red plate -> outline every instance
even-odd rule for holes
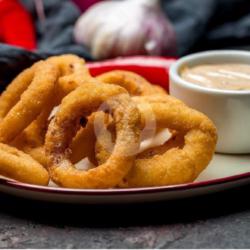
[[[157,84],[168,90],[169,78],[169,69],[171,65],[176,59],[172,58],[156,57],[137,56],[133,57],[120,58],[99,62],[89,63],[88,66],[92,75],[96,76],[102,73],[113,70],[125,70],[132,71],[139,74],[144,77],[150,82],[154,84]]]

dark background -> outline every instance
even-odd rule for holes
[[[172,23],[175,29],[177,37],[177,57],[185,55],[197,51],[215,49],[250,49],[250,0],[161,0],[162,8]],[[74,53],[89,60],[94,60],[86,48],[80,45],[75,44],[72,33],[75,22],[80,15],[80,11],[70,0],[43,0],[46,18],[45,22],[41,23],[38,18],[35,9],[33,0],[20,0],[31,13],[36,26],[38,42],[38,50],[34,52],[29,52],[16,47],[0,44],[0,86],[4,86],[18,73],[23,69],[29,66],[34,62],[38,60],[55,54],[70,53]]]
[[[136,205],[102,206],[71,205],[34,202],[0,195],[0,248],[250,248],[250,205],[249,198],[250,186],[247,186],[216,194],[203,196],[197,198],[166,202]]]
[[[197,51],[215,49],[250,49],[250,1],[246,0],[162,0],[162,4],[165,12],[172,22],[177,33],[178,49],[178,55],[180,56]]]

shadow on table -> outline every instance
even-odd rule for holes
[[[0,214],[5,214],[38,223],[42,224],[62,226],[66,225],[78,227],[82,226],[95,227],[135,226],[152,225],[163,225],[175,223],[191,223],[200,220],[225,216],[243,211],[250,210],[249,194],[250,192],[250,185],[224,192],[189,199],[144,204],[130,205],[77,205],[61,204],[38,202],[2,195],[0,195]]]

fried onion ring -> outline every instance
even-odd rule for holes
[[[123,88],[114,85],[87,83],[78,88],[63,99],[61,106],[55,117],[50,124],[46,138],[45,147],[49,162],[49,169],[50,175],[53,181],[63,187],[80,188],[111,188],[117,185],[126,175],[133,164],[135,153],[138,149],[139,143],[139,124],[140,118],[138,110],[129,96]],[[109,159],[103,164],[87,171],[81,171],[76,169],[69,159],[70,157],[69,146],[72,139],[76,133],[78,121],[80,117],[88,115],[97,110],[104,101],[111,107],[111,112],[115,121],[116,131],[116,145]]]
[[[49,121],[48,119],[54,107],[60,103],[62,98],[77,87],[84,79],[88,79],[90,76],[84,60],[75,55],[67,54],[69,55],[56,56],[48,58],[46,61],[55,65],[59,69],[60,73],[60,77],[59,77],[55,87],[54,94],[56,97],[49,101],[44,108],[44,109],[38,117],[10,144],[31,155],[32,157],[45,166],[46,166],[47,158],[46,158],[43,146],[48,125]],[[81,75],[82,80],[80,83],[77,81],[72,82],[67,80],[67,77],[76,76]],[[79,146],[79,140],[77,140],[78,144]]]
[[[10,143],[10,145],[15,147],[20,150],[28,154],[36,160],[45,167],[46,167],[47,163],[47,158],[46,158],[43,145],[44,145],[45,137],[47,130],[49,122],[48,118],[54,106],[54,100],[51,100],[50,104],[48,104],[38,117],[20,134]]]
[[[95,156],[95,136],[93,126],[93,122],[88,122],[87,126],[79,130],[74,138],[70,147],[71,154],[70,157],[71,162],[74,164],[78,162],[84,158],[87,157],[91,163],[96,164],[97,162]],[[23,135],[22,137],[18,137],[18,141],[16,139],[12,145],[28,154],[36,160],[46,168],[47,168],[48,162],[47,158],[43,144],[44,144],[44,138],[42,139],[43,143],[37,143],[37,139],[31,141],[32,138],[30,134],[27,136]],[[46,130],[47,133],[47,127]],[[41,144],[41,146],[38,145]]]
[[[142,117],[141,123],[144,124],[148,109],[143,109],[143,103],[149,103],[155,115],[157,126],[169,128],[175,130],[184,135],[184,145],[173,143],[174,149],[166,145],[164,152],[150,152],[154,155],[142,154],[138,155],[133,166],[128,174],[124,179],[120,186],[124,187],[136,187],[157,186],[178,184],[190,182],[194,180],[208,164],[212,158],[214,152],[217,139],[217,134],[216,129],[212,122],[203,114],[186,106],[184,103],[171,96],[149,96],[145,97],[133,97],[134,101],[138,104]],[[97,158],[103,162],[108,157],[109,153],[105,151],[102,142],[97,145]]]
[[[60,71],[60,75],[56,88],[56,94],[59,101],[60,102],[62,98],[76,88],[86,80],[91,78],[91,76],[87,67],[86,68],[85,60],[75,55],[67,54],[66,55],[56,56],[51,57],[46,60],[47,61],[59,67]],[[72,80],[72,78],[75,79],[77,78],[77,80]]]
[[[35,63],[32,67],[25,70],[18,75],[8,86],[6,90],[1,94],[0,101],[0,119],[2,119],[10,110],[19,100],[22,93],[27,89],[31,82],[34,76],[35,72],[36,69],[39,63],[40,62],[36,63]]]
[[[165,95],[167,94],[165,90],[159,86],[154,85],[148,82],[146,79],[139,75],[135,73],[129,71],[121,70],[114,70],[109,72],[101,74],[102,75],[97,76],[98,80],[108,84],[114,84],[119,85],[125,88],[131,95],[135,96],[148,95],[157,94],[161,94]]]
[[[21,95],[20,99],[9,111],[0,123],[0,142],[9,142],[13,139],[20,133],[40,114],[47,102],[51,99],[53,99],[54,93],[55,84],[57,80],[59,73],[57,68],[52,64],[45,62],[40,62],[35,71],[33,79],[28,87]],[[8,93],[13,88],[10,88],[5,91],[4,96],[6,97]]]
[[[46,61],[55,65],[59,67],[61,76],[65,76],[77,73],[78,74],[79,73],[83,75],[83,77],[87,75],[90,76],[88,69],[85,64],[85,60],[84,59],[72,54],[64,54],[64,55],[49,57]]]
[[[9,178],[12,178],[19,181],[32,184],[41,185],[48,185],[49,177],[48,173],[45,168],[27,154],[26,154],[19,150],[6,144],[0,143],[0,174]]]

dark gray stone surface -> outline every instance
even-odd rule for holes
[[[250,186],[225,192],[193,199],[150,204],[113,206],[92,206],[39,203],[0,195],[0,248],[250,248],[250,203],[249,198]]]

